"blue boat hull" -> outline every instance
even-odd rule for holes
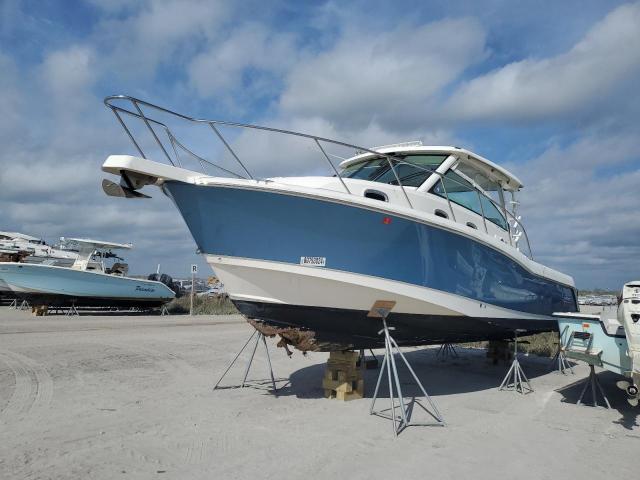
[[[392,313],[398,323],[402,315],[407,326],[397,336],[406,338],[405,344],[417,344],[510,337],[515,327],[533,331],[543,331],[557,328],[551,314],[556,311],[577,311],[575,288],[533,274],[511,257],[470,237],[429,224],[385,212],[316,198],[269,191],[227,187],[201,186],[179,182],[165,182],[164,189],[177,205],[201,253],[211,256],[257,260],[299,267],[302,257],[318,257],[325,263],[321,268],[396,282],[453,295],[511,312],[503,317],[490,312],[475,319],[448,315],[433,315],[429,312]],[[228,291],[242,313],[276,327],[311,329],[331,343],[339,336],[343,344],[355,345],[358,334],[367,338],[362,344],[372,345],[378,325],[371,327],[371,321],[359,322],[367,315],[363,309],[333,309],[323,305],[298,305],[293,301],[285,305],[234,298],[234,291]]]

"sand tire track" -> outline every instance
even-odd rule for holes
[[[30,358],[3,348],[0,352],[0,360],[8,365],[15,377],[15,387],[12,396],[4,410],[0,414],[0,418],[4,421],[11,421],[21,419],[27,416],[38,416],[43,414],[50,404],[53,394],[53,382],[48,372],[39,364]]]

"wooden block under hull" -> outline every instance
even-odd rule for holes
[[[358,352],[330,352],[322,384],[326,398],[335,398],[343,401],[347,401],[359,398],[363,398],[364,388],[364,382],[362,376],[362,370],[357,366]]]

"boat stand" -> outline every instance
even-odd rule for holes
[[[589,364],[590,370],[589,377],[585,380],[583,388],[576,404],[579,405],[583,404],[582,400],[589,386],[590,387],[593,405],[594,407],[598,406],[596,386],[599,391],[601,395],[604,400],[607,410],[611,408],[609,401],[604,392],[595,372],[595,368],[593,364]]]
[[[516,329],[514,339],[514,355],[513,362],[507,374],[501,384],[498,390],[512,390],[523,395],[534,391],[519,362],[518,357],[518,349],[517,351],[518,340],[517,335],[518,331]]]
[[[26,301],[28,300],[23,300],[20,305],[20,306],[16,308],[22,311],[23,310],[27,310],[30,308],[30,304]]]
[[[170,314],[166,306],[167,305],[162,305],[161,311],[160,315],[163,316],[169,316]]]
[[[277,397],[277,389],[272,366],[270,359],[269,350],[264,335],[256,329],[251,335],[244,345],[240,350],[213,387],[213,390],[227,388],[243,388],[250,385],[250,384],[247,380],[256,352],[259,343],[263,344],[266,355],[271,381],[273,389],[271,390]],[[246,365],[243,379],[241,385],[222,387],[219,386],[222,381],[244,351],[254,338],[255,338],[251,355]]]
[[[13,309],[18,309],[18,306],[17,299],[13,299],[8,308]]]
[[[438,358],[442,361],[446,361],[448,359],[458,358],[459,356],[455,347],[453,343],[442,343],[436,353],[436,358]]]
[[[550,363],[550,369],[553,369],[557,364],[557,370],[559,373],[566,374],[566,370],[570,370],[571,374],[575,374],[571,364],[567,359],[563,346],[560,343],[556,352],[553,358]]]
[[[561,333],[559,337],[558,346],[555,354],[550,363],[550,369],[554,369],[557,364],[557,371],[563,374],[566,374],[566,370],[568,370],[573,374],[575,374],[571,364],[567,359],[565,351],[566,344],[563,340],[565,337],[569,327],[567,325]]]
[[[370,410],[370,415],[375,415],[392,420],[395,437],[408,426],[445,426],[444,420],[437,407],[430,397],[406,358],[401,351],[396,342],[390,334],[390,330],[394,330],[394,327],[388,327],[386,321],[387,312],[380,312],[384,328],[377,333],[385,335],[385,354],[377,381]],[[395,352],[399,355],[419,388],[431,407],[432,412],[414,398],[410,404],[406,406],[400,380],[394,356]],[[388,384],[391,408],[380,410],[374,410],[382,379],[385,374],[385,368]],[[436,422],[426,423],[411,422],[410,418],[413,408],[416,404],[432,416]],[[400,417],[396,413],[396,407],[400,410]],[[396,397],[399,404],[396,406]]]
[[[75,305],[75,303],[72,303],[67,309],[65,316],[79,316],[79,313]]]

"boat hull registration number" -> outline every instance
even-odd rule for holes
[[[318,267],[325,267],[326,265],[326,257],[301,256],[303,257],[300,257],[300,264],[302,265]]]

